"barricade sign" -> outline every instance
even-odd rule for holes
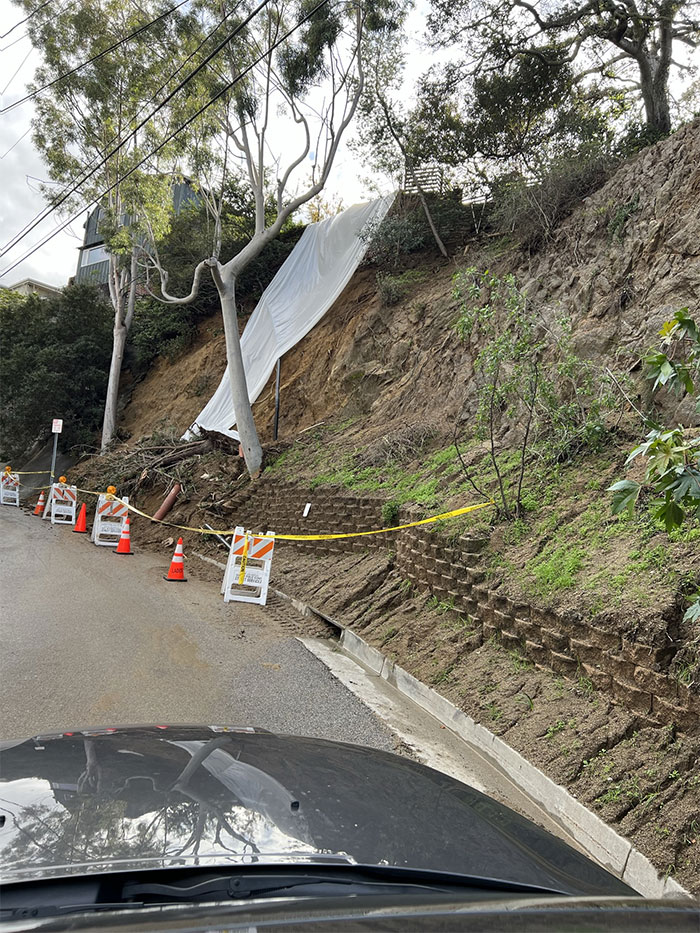
[[[124,497],[119,501],[108,497],[104,494],[100,494],[98,500],[92,528],[91,539],[93,543],[99,546],[117,547],[120,539],[125,520],[128,515],[128,497]]]
[[[225,602],[240,601],[265,605],[267,596],[274,546],[274,537],[265,537],[247,532],[238,525],[232,537],[228,559],[221,590]],[[266,536],[274,535],[272,531],[267,531]]]
[[[75,524],[77,503],[77,487],[58,482],[54,484],[51,488],[47,505],[44,512],[44,517],[50,512],[51,524]]]
[[[16,473],[5,471],[0,477],[0,504],[19,506],[19,488],[20,484],[19,477]]]

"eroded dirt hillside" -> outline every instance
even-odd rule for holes
[[[514,273],[523,289],[553,317],[565,313],[571,316],[575,350],[581,355],[632,373],[639,369],[639,357],[653,340],[661,324],[678,307],[697,309],[700,298],[700,120],[628,160],[603,187],[584,200],[554,233],[551,243],[535,254],[504,248],[502,239],[472,238],[465,230],[465,249],[446,261],[429,252],[404,257],[403,269],[413,268],[421,273],[405,299],[393,307],[382,307],[374,268],[360,268],[328,314],[283,360],[280,436],[291,438],[306,427],[340,413],[362,416],[362,435],[367,441],[384,433],[391,424],[428,422],[442,429],[450,426],[466,401],[468,415],[475,348],[458,340],[452,327],[458,311],[451,278],[458,269],[473,265]],[[193,350],[172,364],[161,361],[135,389],[123,416],[123,428],[135,435],[153,429],[162,418],[184,431],[207,401],[223,373],[225,362],[222,326],[216,317],[205,323]],[[273,400],[272,379],[253,409],[263,440],[271,439]],[[669,416],[693,422],[690,405],[669,400]]]

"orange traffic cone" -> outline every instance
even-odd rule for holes
[[[80,510],[76,523],[72,531],[78,533],[87,533],[86,518],[86,503],[83,503]]]
[[[40,516],[43,515],[44,510],[45,506],[45,495],[43,491],[41,491],[39,499],[34,510],[32,514]]]
[[[115,552],[114,553],[124,555],[132,555],[133,553],[130,548],[130,540],[129,519],[128,514],[124,521],[119,542]]]
[[[168,573],[167,577],[164,577],[164,580],[176,582],[187,582],[184,573],[184,565],[183,540],[181,536],[178,540]]]

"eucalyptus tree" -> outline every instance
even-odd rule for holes
[[[48,203],[63,210],[97,202],[100,210],[99,232],[104,238],[109,258],[109,293],[114,312],[113,344],[102,431],[102,449],[112,441],[115,432],[119,381],[126,340],[134,315],[138,284],[137,253],[145,232],[144,217],[149,217],[149,231],[158,238],[166,232],[172,211],[171,187],[175,162],[183,146],[184,138],[176,138],[137,169],[144,157],[160,144],[183,113],[180,99],[135,130],[167,89],[167,75],[193,38],[194,17],[161,0],[144,0],[137,5],[128,0],[83,0],[76,4],[36,6],[35,0],[15,0],[27,11],[37,10],[27,23],[29,37],[42,58],[30,90],[38,91],[34,99],[33,139],[48,168],[50,183],[42,187]],[[118,41],[137,33],[127,41]]]
[[[235,287],[242,272],[281,231],[291,215],[321,193],[328,179],[341,142],[356,113],[365,85],[364,55],[367,41],[391,34],[402,16],[400,0],[335,0],[331,3],[314,0],[270,0],[235,36],[209,73],[210,100],[216,98],[189,154],[192,175],[201,181],[200,193],[212,220],[211,250],[196,266],[189,295],[179,296],[169,293],[168,272],[159,258],[155,236],[151,238],[148,259],[155,296],[163,301],[184,304],[195,299],[202,275],[208,272],[216,285],[223,318],[233,406],[247,468],[252,477],[259,472],[263,458],[250,403],[240,346]],[[241,176],[248,184],[254,206],[255,229],[246,245],[232,257],[222,252],[221,222],[227,178]],[[203,29],[229,5],[202,3],[200,9]],[[238,22],[244,24],[255,6],[250,0],[241,0],[235,6]]]

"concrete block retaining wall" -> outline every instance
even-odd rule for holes
[[[518,650],[537,666],[565,676],[589,678],[595,688],[610,694],[620,705],[663,724],[675,724],[681,731],[695,726],[700,715],[700,697],[678,682],[668,671],[676,649],[672,644],[647,645],[628,640],[623,634],[602,630],[583,618],[579,613],[540,608],[514,600],[489,589],[481,555],[486,540],[463,536],[454,541],[441,538],[433,526],[422,526],[397,532],[330,541],[294,542],[294,546],[307,553],[362,552],[372,548],[393,551],[396,569],[416,586],[443,601],[451,601],[457,611],[471,616],[476,632],[469,647],[474,648],[494,636],[507,648]],[[280,533],[303,534],[368,531],[383,527],[382,510],[387,500],[373,495],[349,495],[347,490],[324,486],[311,491],[297,484],[262,478],[251,492],[240,493],[233,501],[235,522],[256,531],[271,529]],[[424,516],[402,509],[398,525]],[[306,502],[311,504],[307,518],[302,517]]]

